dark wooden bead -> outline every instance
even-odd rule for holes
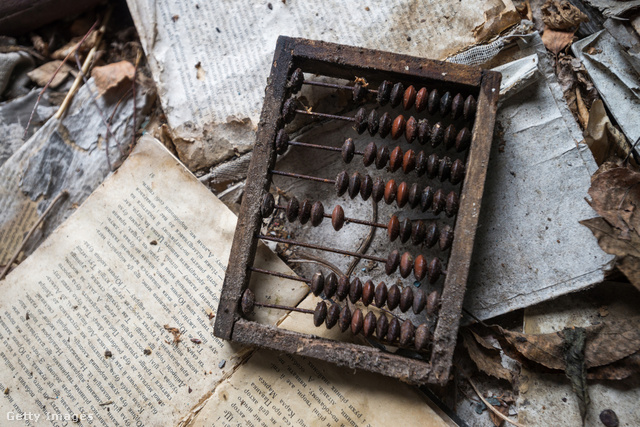
[[[444,128],[441,122],[438,122],[432,127],[430,137],[432,147],[436,147],[442,143],[444,139]]]
[[[308,222],[311,217],[312,204],[308,199],[304,199],[300,207],[299,217],[299,222],[304,225]]]
[[[406,218],[401,222],[400,227],[400,229],[399,236],[402,243],[406,243],[409,239],[411,237],[411,233],[412,225],[410,220]]]
[[[389,221],[387,226],[387,230],[388,236],[390,241],[395,241],[395,240],[399,235],[400,226],[399,223],[397,216],[393,215],[392,215]]]
[[[451,110],[452,116],[454,120],[462,116],[463,114],[464,104],[464,100],[463,96],[459,93],[454,96],[452,103]]]
[[[390,310],[394,310],[399,304],[400,300],[401,292],[399,288],[396,284],[395,284],[388,288],[387,302],[387,306]]]
[[[389,322],[387,318],[384,314],[381,314],[376,323],[376,335],[378,339],[382,340],[386,337],[389,325]]]
[[[367,123],[367,127],[368,131],[371,136],[375,135],[378,132],[379,128],[379,116],[377,110],[373,109],[369,115],[368,118]]]
[[[287,133],[286,133],[284,129],[280,129],[277,134],[275,142],[275,146],[276,152],[279,156],[280,155],[284,154],[287,150],[289,146],[289,137]]]
[[[428,317],[430,317],[434,316],[438,309],[439,301],[439,295],[438,291],[434,290],[429,294],[427,298],[426,313]]]
[[[341,332],[345,332],[350,326],[352,318],[352,315],[348,305],[345,304],[341,311],[340,310],[340,315],[338,321],[338,325],[341,331]]]
[[[404,347],[406,347],[410,345],[414,338],[415,332],[415,327],[410,320],[405,320],[402,324],[401,328],[399,344]]]
[[[342,151],[341,152],[343,160],[346,164],[350,163],[354,156],[355,152],[355,145],[352,139],[348,138],[349,139],[346,139],[342,147]]]
[[[428,326],[425,322],[424,324],[419,325],[415,332],[414,345],[416,350],[421,351],[419,350],[424,350],[427,346],[430,340],[430,334]]]
[[[403,278],[404,278],[408,277],[413,269],[413,257],[408,252],[404,252],[401,258],[400,265],[400,273]]]
[[[384,195],[385,185],[384,181],[379,177],[378,177],[374,180],[372,192],[372,196],[373,200],[377,202],[381,201]]]
[[[463,113],[465,119],[468,120],[472,120],[475,116],[477,105],[476,99],[471,95],[469,95],[466,99],[464,104]]]
[[[420,204],[422,212],[424,212],[432,206],[434,195],[433,189],[429,186],[426,186],[421,193]]]
[[[364,152],[363,153],[363,162],[366,167],[370,166],[375,160],[377,148],[376,144],[374,142],[370,142],[365,148]]]
[[[444,116],[448,114],[451,110],[452,104],[452,98],[453,100],[451,93],[447,91],[444,94],[441,98],[440,103],[440,108],[439,110],[441,115]]]
[[[253,312],[255,304],[255,295],[250,289],[246,289],[243,294],[241,301],[241,305],[240,307],[242,312],[245,316],[249,315]]]
[[[289,80],[288,85],[288,86],[294,94],[298,92],[301,89],[304,82],[304,75],[301,69],[297,68],[292,74]]]
[[[433,153],[428,157],[427,164],[427,175],[429,178],[433,178],[437,175],[439,164],[439,157],[437,154]]]
[[[413,245],[418,245],[422,243],[426,236],[426,226],[423,221],[417,220],[412,223],[411,237]]]
[[[360,108],[357,112],[355,116],[355,123],[354,127],[358,134],[360,134],[364,133],[368,126],[366,109],[364,108]]]
[[[400,263],[400,255],[398,251],[399,250],[393,250],[389,255],[385,265],[385,271],[387,275],[389,275],[396,271]]]
[[[446,156],[439,161],[438,177],[441,182],[443,182],[449,178],[450,176],[452,163],[450,158]]]
[[[465,151],[469,146],[471,142],[471,133],[467,127],[463,127],[456,137],[456,144],[455,142],[456,150],[459,152]]]
[[[428,97],[428,93],[427,89],[423,87],[417,92],[415,102],[415,107],[417,112],[420,112],[424,110],[427,106]]]
[[[388,293],[386,284],[383,282],[381,282],[376,286],[375,291],[375,305],[378,307],[383,307],[386,302]]]
[[[417,183],[413,183],[410,188],[409,193],[408,201],[410,208],[414,208],[418,206],[420,202],[420,198],[421,194],[420,192],[420,188]]]
[[[368,93],[368,90],[362,83],[358,82],[353,86],[352,92],[353,96],[353,101],[357,103],[361,102],[365,98]]]
[[[367,306],[372,303],[375,293],[375,288],[373,283],[370,279],[363,285],[362,296],[362,302],[364,306]]]
[[[387,146],[382,146],[377,149],[375,164],[377,170],[378,169],[382,169],[386,166],[388,162],[390,157],[389,152],[389,150]]]
[[[417,138],[419,144],[423,145],[429,141],[430,139],[430,133],[431,129],[428,120],[424,119],[419,120]]]
[[[396,317],[393,317],[389,323],[389,325],[387,333],[387,341],[391,343],[393,343],[398,340],[398,339],[400,335],[401,325],[399,321]]]
[[[321,224],[324,218],[324,208],[321,202],[317,201],[313,203],[311,211],[311,223],[313,227],[317,226]]]
[[[426,153],[421,150],[416,154],[415,168],[417,176],[422,176],[427,170],[428,157]]]
[[[405,287],[402,291],[399,306],[400,309],[403,313],[408,311],[412,306],[414,297],[413,290],[409,287]]]
[[[344,276],[340,276],[336,293],[336,298],[337,296],[338,300],[342,301],[348,296],[350,289],[350,282],[348,277],[343,275]]]
[[[444,251],[450,248],[453,242],[453,230],[447,225],[448,226],[444,226],[442,231],[440,234],[439,242],[439,246],[440,250]]]
[[[391,91],[390,100],[391,105],[394,107],[398,106],[401,102],[403,98],[404,92],[404,87],[401,82],[397,82],[393,87]]]
[[[263,218],[269,217],[273,212],[275,208],[275,202],[274,197],[271,193],[267,193],[262,197],[261,206],[261,214]]]
[[[406,123],[405,128],[405,137],[408,142],[411,143],[416,139],[418,132],[418,123],[416,119],[412,116],[410,116]]]
[[[361,197],[365,202],[371,196],[373,187],[373,182],[372,178],[368,175],[365,175],[362,181],[360,188],[360,193]]]
[[[381,117],[379,123],[379,134],[381,138],[385,138],[388,135],[392,128],[392,122],[391,115],[387,112],[385,112]]]
[[[286,214],[287,219],[289,222],[293,222],[297,219],[299,211],[299,203],[296,197],[292,197],[289,201],[287,205],[285,214]]]
[[[398,115],[393,122],[391,130],[391,136],[393,140],[396,140],[401,137],[404,132],[406,123],[406,120],[403,115]]]
[[[427,299],[424,291],[420,289],[417,289],[413,294],[413,300],[412,309],[414,313],[414,314],[418,314],[423,311],[426,306]]]
[[[447,216],[450,217],[454,216],[458,211],[459,205],[459,198],[456,192],[452,191],[447,195],[446,200],[445,211]]]
[[[430,93],[428,99],[427,107],[428,111],[430,114],[434,114],[438,111],[440,102],[440,97],[439,93],[437,89],[433,89]]]
[[[438,241],[440,234],[439,230],[436,224],[435,223],[431,223],[427,228],[426,236],[425,241],[425,245],[430,248],[434,246]]]
[[[395,200],[397,193],[397,185],[393,179],[390,179],[385,186],[384,195],[384,199],[386,204],[390,204]]]
[[[403,106],[404,110],[409,110],[414,104],[416,100],[417,92],[414,86],[410,85],[404,92],[403,101]]]
[[[361,181],[361,177],[360,173],[356,172],[354,172],[351,176],[349,181],[349,185],[348,192],[350,198],[353,199],[359,194],[360,190]]]
[[[337,289],[338,279],[335,273],[330,273],[327,277],[325,281],[324,290],[324,294],[326,298],[332,298],[335,294]]]
[[[366,338],[368,338],[372,336],[376,328],[376,322],[377,320],[375,314],[371,311],[369,312],[368,312],[364,319],[363,333]]]
[[[443,137],[445,149],[449,150],[450,149],[455,145],[455,141],[457,136],[457,130],[453,124],[447,126],[444,133],[444,137]]]
[[[327,328],[330,329],[336,325],[340,316],[340,306],[337,304],[331,304],[328,310],[328,311],[325,323]]]
[[[408,201],[409,195],[409,188],[407,183],[405,182],[401,182],[398,186],[397,192],[397,196],[396,198],[398,207],[402,208]]]
[[[350,286],[349,295],[349,300],[354,304],[361,298],[362,294],[362,284],[359,278],[354,278],[351,282]]]
[[[377,102],[382,106],[386,105],[389,102],[392,88],[392,83],[386,80],[379,85],[378,89],[377,98]]]
[[[465,171],[465,166],[464,162],[460,159],[456,159],[453,163],[452,168],[451,166],[450,180],[452,184],[457,184],[463,180]]]
[[[416,161],[416,156],[414,150],[409,149],[405,154],[404,154],[402,162],[402,168],[404,173],[407,174],[413,170],[415,169]]]
[[[436,282],[442,273],[442,264],[439,258],[433,258],[429,264],[428,269],[427,276],[430,283],[432,284]]]
[[[354,335],[358,334],[362,331],[364,322],[364,318],[360,309],[356,309],[353,314],[351,322],[351,330]]]
[[[310,287],[313,294],[317,296],[321,294],[323,290],[324,286],[324,277],[322,273],[320,272],[316,272],[313,276],[311,280]]]
[[[290,123],[294,119],[296,115],[296,111],[299,107],[299,103],[296,98],[291,98],[284,102],[282,111],[283,119],[286,123]]]
[[[414,275],[417,280],[420,281],[426,277],[428,265],[423,255],[418,255],[416,258],[414,265]]]
[[[436,190],[433,200],[433,205],[432,209],[434,214],[438,215],[439,213],[443,211],[446,205],[446,196],[443,190],[441,189]]]
[[[345,217],[343,208],[339,205],[338,206],[337,204],[332,213],[332,225],[335,230],[338,231],[343,227],[345,221]]]
[[[340,196],[344,194],[347,190],[349,185],[349,177],[346,171],[341,171],[337,176],[335,181],[335,185],[338,196]]]
[[[403,151],[400,146],[396,146],[392,151],[390,155],[389,166],[390,170],[393,172],[397,171],[401,166],[402,164],[403,155]]]
[[[314,309],[313,321],[315,326],[318,327],[324,323],[327,317],[327,307],[326,302],[322,301],[317,304],[315,311]]]

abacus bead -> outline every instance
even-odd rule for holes
[[[368,338],[372,336],[376,328],[376,319],[377,321],[375,314],[371,311],[369,312],[368,312],[364,319],[363,333],[366,338]]]
[[[403,98],[404,92],[404,87],[401,82],[397,82],[393,87],[391,91],[390,100],[391,106],[395,107],[399,105]]]
[[[438,291],[434,290],[429,294],[427,298],[426,313],[428,317],[429,317],[433,316],[436,312],[438,307],[439,301],[439,295]]]
[[[417,93],[416,88],[412,85],[411,85],[404,91],[403,102],[403,106],[404,110],[409,110],[414,104],[416,99]]]
[[[439,258],[433,258],[429,264],[428,269],[427,276],[430,283],[432,284],[436,282],[442,273],[442,264]]]
[[[392,179],[387,182],[387,183],[385,187],[384,194],[384,199],[386,204],[390,204],[395,200],[397,192],[397,186],[394,180]]]
[[[444,139],[444,128],[441,122],[437,122],[433,127],[431,130],[430,138],[431,140],[431,146],[436,147],[442,143]]]
[[[275,207],[275,202],[274,197],[271,193],[267,193],[263,196],[261,204],[261,214],[263,218],[270,216],[273,212]]]
[[[451,93],[447,91],[441,98],[440,103],[440,113],[443,117],[451,111],[452,102],[452,98]]]
[[[423,151],[421,149],[416,156],[415,168],[417,176],[421,176],[426,172],[427,168],[427,164],[428,158],[427,154]]]
[[[326,298],[331,298],[335,294],[337,287],[338,279],[335,273],[330,273],[327,277],[325,281],[324,292],[324,294]]]
[[[387,340],[391,343],[397,341],[400,335],[401,324],[400,324],[399,320],[395,317],[393,317],[391,321],[390,320],[389,325],[387,333]]]
[[[387,226],[387,230],[388,236],[390,241],[394,241],[399,235],[399,221],[396,215],[392,215],[389,221]]]
[[[389,161],[389,150],[387,146],[380,146],[377,151],[376,156],[375,165],[377,169],[382,169],[386,166],[388,161]]]
[[[416,139],[418,132],[418,123],[416,119],[412,116],[410,116],[406,123],[405,128],[405,137],[408,142],[411,143]]]
[[[419,325],[415,332],[414,345],[417,350],[422,350],[426,348],[428,344],[430,334],[427,323],[422,323],[424,324]]]
[[[348,175],[346,171],[341,171],[337,176],[335,181],[335,185],[338,196],[342,195],[347,191],[349,183],[349,179]]]
[[[332,225],[335,230],[338,231],[343,227],[345,219],[344,215],[344,211],[342,207],[340,205],[336,205],[332,213]]]
[[[428,264],[423,255],[418,255],[416,258],[414,266],[414,275],[416,279],[416,280],[420,281],[426,277]]]
[[[401,258],[400,267],[400,273],[403,278],[405,278],[409,276],[413,268],[413,263],[414,261],[412,256],[408,252],[404,252]]]
[[[440,160],[440,162],[438,172],[438,177],[441,182],[443,182],[449,178],[450,176],[452,163],[450,158],[445,156],[444,158]]]
[[[357,103],[361,102],[364,99],[368,92],[368,90],[362,83],[358,82],[353,86],[352,92],[353,96],[353,101]]]
[[[345,332],[350,326],[352,317],[351,312],[348,306],[349,305],[345,305],[340,312],[339,320],[338,321],[338,325],[341,331],[341,332]]]
[[[349,181],[349,185],[348,192],[350,198],[353,199],[357,196],[360,190],[361,180],[361,176],[358,172],[354,172],[351,176]]]
[[[343,160],[346,164],[350,163],[354,156],[355,150],[355,145],[352,139],[348,138],[349,139],[346,139],[342,147],[342,151],[341,152]]]
[[[362,181],[360,188],[360,193],[363,200],[366,201],[371,195],[373,187],[373,182],[372,178],[368,175],[365,175]]]
[[[415,169],[416,161],[416,156],[414,151],[410,149],[404,154],[402,162],[402,168],[404,173],[407,174],[413,170]]]
[[[407,203],[409,194],[409,188],[407,183],[405,182],[401,182],[398,186],[396,200],[397,198],[397,203],[398,207],[402,207]]]
[[[401,328],[399,344],[402,346],[406,347],[410,345],[414,337],[415,332],[415,328],[411,321],[405,320],[402,325]]]
[[[384,314],[381,314],[376,323],[376,334],[377,338],[381,340],[385,338],[387,334],[389,325],[389,322],[387,318]]]
[[[392,125],[392,120],[390,114],[386,111],[381,117],[379,123],[379,134],[381,138],[385,138],[389,133],[391,131]]]
[[[292,197],[289,201],[286,208],[286,215],[287,219],[289,222],[293,222],[297,219],[299,211],[299,203],[296,197]]]
[[[435,193],[434,195],[433,202],[433,213],[437,215],[444,210],[444,209],[446,205],[446,197],[444,192],[442,189],[438,189]]]
[[[289,137],[287,133],[286,133],[284,129],[280,129],[276,137],[275,144],[276,153],[280,155],[284,154],[288,148],[289,144]]]
[[[418,142],[422,145],[429,141],[430,137],[430,127],[429,122],[425,119],[423,119],[419,121],[417,137]]]
[[[382,82],[378,88],[377,98],[377,102],[382,106],[386,105],[389,101],[392,87],[392,83],[386,80]]]
[[[380,307],[384,306],[387,300],[387,296],[388,292],[386,284],[384,282],[380,282],[376,287],[375,292],[375,306]]]
[[[299,222],[302,224],[306,224],[309,220],[311,217],[312,204],[308,199],[304,199],[301,205],[299,215]]]
[[[430,248],[434,246],[438,241],[440,233],[438,228],[436,224],[435,223],[431,223],[427,229],[425,241],[426,246]]]
[[[354,304],[361,298],[362,294],[362,284],[360,280],[361,279],[355,278],[351,283],[349,293],[349,300]]]
[[[390,310],[394,310],[399,304],[400,300],[401,292],[399,288],[396,284],[394,284],[388,289],[387,302],[387,306]]]
[[[374,180],[372,192],[372,197],[374,201],[378,202],[382,199],[384,194],[385,184],[382,178],[378,177]]]
[[[370,142],[365,148],[364,152],[363,153],[363,162],[366,167],[370,166],[375,160],[377,148],[376,144],[374,142]]]
[[[427,107],[428,93],[427,89],[423,87],[417,92],[415,102],[415,107],[417,112],[421,112],[422,111]]]
[[[451,174],[450,180],[452,184],[457,184],[463,180],[464,176],[464,171],[465,167],[464,162],[460,159],[456,159],[453,163],[452,167],[451,168]]]
[[[322,301],[317,304],[315,311],[314,309],[313,321],[315,326],[318,327],[326,320],[327,316],[327,307],[326,302]]]
[[[469,95],[466,99],[464,104],[463,113],[465,119],[468,120],[472,120],[474,117],[476,112],[477,104],[476,100],[475,99],[472,95]]]
[[[459,93],[458,92],[453,99],[451,109],[453,119],[456,119],[462,116],[463,112],[464,105],[464,101],[463,96]]]
[[[471,140],[471,134],[468,129],[467,127],[464,127],[458,134],[456,138],[456,142],[455,144],[457,152],[461,152],[465,150],[469,147]]]
[[[290,123],[294,119],[296,115],[296,111],[299,105],[297,99],[291,98],[284,103],[282,111],[283,119],[286,123]]]
[[[337,298],[341,301],[345,299],[349,293],[350,288],[350,284],[349,279],[348,277],[344,275],[340,277],[338,281],[338,285],[336,293]]]
[[[371,136],[375,135],[378,132],[379,128],[379,116],[377,110],[373,109],[369,115],[368,118],[367,123],[367,127],[368,131]]]
[[[430,93],[428,99],[427,105],[428,111],[430,114],[434,114],[438,111],[440,100],[440,98],[439,93],[437,89],[433,89]]]
[[[391,132],[391,136],[393,140],[396,140],[401,137],[404,132],[406,123],[406,120],[403,115],[398,115],[394,121],[392,125]]]
[[[417,289],[413,294],[413,300],[412,309],[414,313],[415,314],[419,314],[426,306],[426,296],[424,291],[420,289]]]
[[[417,183],[413,183],[415,184],[412,184],[409,191],[409,196],[408,201],[410,208],[414,208],[418,206],[420,202],[420,189]]]
[[[324,277],[322,273],[321,272],[317,272],[312,276],[310,287],[313,294],[317,296],[321,294],[323,290],[324,286]]]
[[[459,205],[459,198],[457,194],[453,191],[452,191],[447,195],[446,200],[445,211],[447,216],[450,217],[454,216],[457,213]]]
[[[243,294],[241,301],[241,311],[245,316],[251,314],[253,311],[255,303],[255,295],[250,289],[246,289]]]
[[[412,306],[414,297],[413,292],[413,291],[410,287],[406,287],[402,290],[401,295],[399,307],[401,311],[403,313],[408,311]]]
[[[324,208],[321,202],[320,201],[316,201],[312,206],[311,213],[311,223],[313,227],[317,226],[321,224],[324,218]]]
[[[399,236],[402,243],[404,243],[408,241],[411,236],[411,232],[412,226],[411,222],[409,219],[405,218],[400,225],[400,229]]]
[[[375,288],[373,283],[370,279],[363,285],[362,296],[362,302],[364,306],[367,306],[372,303],[375,293]]]
[[[353,314],[351,321],[351,332],[355,335],[359,334],[362,331],[363,327],[364,319],[362,313],[360,309],[356,309]]]
[[[336,325],[340,316],[340,306],[336,304],[331,304],[331,306],[329,307],[325,323],[327,328],[330,329],[334,326]]]
[[[421,194],[420,202],[421,210],[424,212],[432,206],[434,195],[434,193],[431,187],[427,186],[423,190]]]
[[[291,88],[292,93],[296,93],[301,89],[304,82],[304,75],[301,69],[297,68],[292,74],[289,80],[289,85],[288,83],[289,88]]]
[[[396,171],[401,167],[402,163],[403,156],[403,152],[400,146],[396,146],[392,151],[390,155],[389,163],[389,167],[392,172]]]
[[[426,235],[426,226],[423,221],[413,221],[411,235],[412,243],[415,245],[421,244],[424,240]]]
[[[452,124],[445,129],[444,136],[443,138],[444,142],[445,149],[449,150],[450,149],[455,145],[455,141],[457,136],[457,131],[454,125]]]
[[[389,275],[396,271],[399,265],[400,261],[400,256],[398,250],[393,250],[389,255],[385,265],[385,271],[387,275]]]
[[[434,178],[437,174],[438,169],[439,165],[439,157],[437,154],[433,153],[428,157],[427,164],[427,176],[430,178]]]
[[[362,134],[366,130],[368,126],[366,110],[365,108],[360,108],[357,112],[355,116],[355,130],[356,130],[358,134]]]
[[[440,234],[439,242],[439,246],[440,250],[444,251],[450,248],[453,242],[453,231],[449,226],[445,226]]]

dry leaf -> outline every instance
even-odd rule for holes
[[[44,87],[51,79],[50,88],[57,88],[67,77],[72,69],[68,64],[64,64],[52,80],[52,77],[62,62],[61,60],[55,60],[44,64],[37,68],[27,73],[28,77],[39,86]]]
[[[634,375],[636,376],[640,374],[640,352],[634,354],[613,363],[592,369],[587,372],[587,378],[589,379],[620,380],[628,378]]]
[[[99,91],[100,95],[102,95],[108,91],[117,87],[124,82],[131,82],[134,77],[135,72],[135,68],[129,61],[119,61],[121,62],[114,63],[99,67],[94,68],[91,74]]]
[[[585,133],[585,142],[589,147],[598,165],[600,165],[615,154],[622,158],[626,157],[630,152],[630,148],[625,136],[613,126],[607,114],[602,100],[596,99],[592,104]],[[578,77],[580,80],[580,73]]]
[[[542,35],[542,40],[546,48],[552,52],[557,55],[564,49],[572,43],[574,32],[559,31],[546,27]]]
[[[580,23],[589,21],[588,17],[576,7],[572,5],[569,1],[548,0],[541,8],[543,22],[545,23],[546,27],[555,30],[565,30],[577,27]]]
[[[502,366],[501,362],[500,351],[492,346],[485,346],[486,342],[480,337],[465,330],[461,332],[463,339],[463,343],[469,355],[480,371],[497,378],[506,380],[512,383],[513,377],[513,373],[508,369]],[[477,339],[479,339],[483,347],[479,346]]]

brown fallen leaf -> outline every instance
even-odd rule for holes
[[[94,68],[91,73],[92,78],[93,77],[99,93],[101,95],[117,87],[122,83],[127,82],[131,82],[134,77],[135,71],[135,67],[129,62],[124,60],[119,62],[113,63],[103,66]]]
[[[68,76],[72,69],[72,67],[67,64],[60,66],[62,64],[62,60],[55,60],[46,63],[35,69],[27,73],[28,77],[39,86],[43,87],[51,80],[49,87],[54,88],[58,87]],[[59,66],[60,68],[54,78],[54,74],[58,68]]]
[[[632,376],[636,376],[640,375],[640,351],[620,360],[607,365],[594,368],[587,372],[587,379],[598,380],[620,380],[628,378]]]
[[[589,18],[576,7],[572,5],[569,1],[547,0],[545,4],[541,7],[542,19],[546,26],[554,30],[565,30],[577,27],[580,23],[589,21]]]
[[[541,38],[546,48],[557,56],[559,53],[571,44],[574,36],[574,32],[570,31],[560,31],[551,29],[547,27],[544,31]]]
[[[488,349],[485,345],[480,346],[476,340],[484,341],[483,339],[470,331],[465,330],[461,332],[463,339],[463,344],[469,355],[480,371],[496,378],[503,379],[512,382],[514,377],[513,372],[501,365],[500,351],[492,346]]]

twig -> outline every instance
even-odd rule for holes
[[[0,281],[4,278],[26,244],[32,235],[48,214],[56,203],[60,200],[68,196],[68,191],[63,189],[53,200],[47,208],[36,222],[29,231],[18,248],[17,248],[12,257],[4,269],[0,274]]]
[[[136,80],[138,69],[140,62],[142,54],[139,47],[138,47],[135,65],[133,78],[132,82],[133,102],[132,130],[132,142],[130,146],[129,153],[135,145],[136,139],[136,107],[137,109],[136,100]]]
[[[520,427],[525,427],[524,425],[510,419],[500,412],[483,397],[480,392],[476,386],[470,378],[466,376],[463,377],[467,380],[483,403],[495,414],[500,418],[509,423],[515,426]]]

